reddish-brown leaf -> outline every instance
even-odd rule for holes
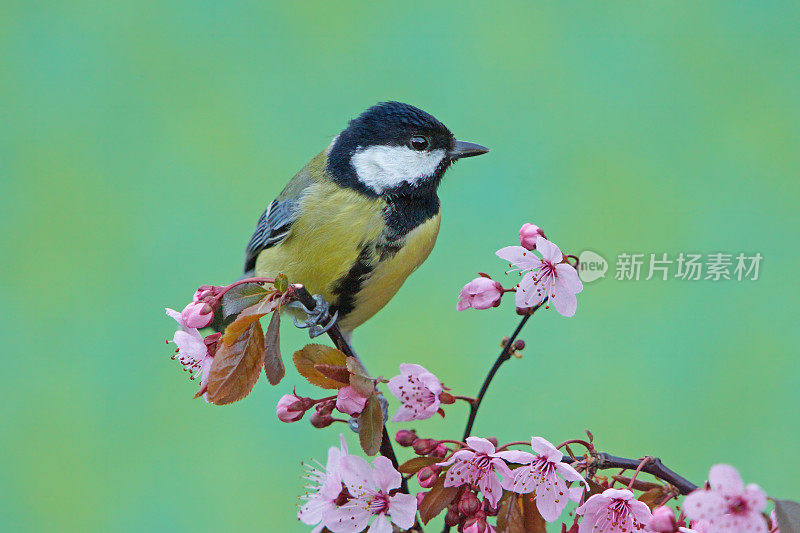
[[[376,394],[372,394],[367,400],[365,407],[361,414],[358,418],[359,438],[362,449],[367,455],[372,456],[376,455],[380,449],[383,430],[383,414],[379,399]]]
[[[273,385],[277,385],[285,375],[285,369],[280,350],[280,312],[276,309],[272,314],[265,336],[265,344],[264,367],[268,381]]]
[[[453,501],[459,490],[458,487],[444,487],[445,476],[440,476],[436,483],[426,494],[418,508],[422,522],[426,524],[446,508]]]
[[[241,336],[253,323],[258,321],[263,315],[249,315],[245,316],[239,315],[236,320],[235,320],[227,326],[221,340],[221,344],[226,344],[230,345],[236,342]]]
[[[524,533],[523,512],[522,505],[520,499],[517,495],[512,493],[502,501],[497,518],[497,528],[499,532],[508,533]]]
[[[346,364],[346,355],[338,350],[328,346],[317,344],[309,344],[293,354],[293,361],[299,373],[308,380],[311,384],[327,389],[337,389],[347,385],[327,377],[314,367],[319,364],[342,366]]]
[[[326,377],[327,377],[341,383],[341,386],[345,386],[349,383],[350,374],[346,367],[339,365],[318,364],[313,367]]]
[[[637,499],[650,507],[651,511],[657,507],[660,502],[664,501],[667,494],[662,486],[647,490]]]
[[[209,402],[219,405],[224,405],[240,400],[249,394],[260,374],[264,356],[264,335],[259,322],[255,320],[233,343],[224,342],[220,343],[211,367],[207,387],[207,398]]]
[[[430,457],[415,457],[399,465],[398,470],[400,473],[407,474],[415,474],[424,467],[432,465],[442,461],[442,458]]]
[[[528,533],[547,533],[546,522],[539,512],[536,504],[534,494],[530,493],[519,496],[522,504],[524,532]]]

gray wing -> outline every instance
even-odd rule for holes
[[[298,215],[297,208],[299,201],[298,197],[281,198],[282,194],[271,203],[258,220],[256,229],[247,246],[244,273],[254,270],[257,258],[261,251],[275,245],[285,238]]]

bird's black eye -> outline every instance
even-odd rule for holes
[[[429,145],[429,141],[427,137],[419,135],[416,135],[410,138],[409,145],[413,150],[419,151],[423,151],[427,149]]]

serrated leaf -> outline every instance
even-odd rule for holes
[[[430,457],[415,457],[399,465],[398,470],[400,473],[407,474],[415,474],[423,468],[437,463],[442,461],[442,458]]]
[[[369,378],[370,376],[366,370],[357,358],[353,357],[346,357],[346,363],[347,369],[352,373],[360,376]]]
[[[274,311],[270,320],[265,337],[264,369],[268,380],[272,385],[277,385],[285,375],[285,369],[280,350],[280,312]]]
[[[246,283],[233,288],[223,295],[221,305],[222,315],[226,318],[232,315],[239,313],[246,308],[256,304],[263,298],[269,294],[269,290],[261,285],[256,283]]]
[[[445,476],[441,476],[433,486],[425,495],[418,507],[421,521],[426,524],[445,509],[452,502],[459,491],[459,487],[444,487]]]
[[[359,438],[362,449],[368,456],[373,456],[377,454],[380,448],[383,430],[383,417],[382,408],[379,400],[376,394],[373,394],[367,399],[365,407],[358,419]]]
[[[346,357],[344,353],[334,348],[325,345],[317,344],[309,344],[297,351],[293,355],[293,361],[299,373],[308,380],[311,384],[327,389],[338,389],[346,385],[327,377],[314,367],[318,364],[344,366],[346,363]]]
[[[800,503],[794,501],[774,499],[775,507],[779,529],[781,533],[800,533]]]
[[[342,387],[348,385],[350,376],[349,372],[345,366],[338,365],[318,364],[313,367],[325,376],[340,383]],[[368,394],[364,394],[363,396],[368,396]]]
[[[209,374],[207,386],[207,396],[208,401],[217,405],[229,404],[245,397],[250,393],[260,374],[264,356],[264,336],[260,323],[256,320],[236,339],[232,342],[221,342],[214,357]]]
[[[651,511],[657,507],[659,503],[663,501],[667,494],[662,486],[650,489],[641,494],[638,500],[644,503],[649,507]]]

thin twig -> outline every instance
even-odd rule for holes
[[[659,458],[653,457],[640,470],[652,475],[657,478],[670,484],[679,490],[682,495],[686,495],[699,487],[665,466],[663,464]],[[635,470],[642,464],[642,459],[631,459],[613,456],[606,453],[598,453],[591,456],[587,464],[590,468],[601,469],[619,468]],[[586,460],[580,459],[577,461],[568,456],[564,456],[561,461],[568,464]]]
[[[470,411],[463,438],[464,440],[471,435],[473,425],[483,399],[495,375],[504,362],[511,358],[512,345],[526,323],[533,315],[545,302],[545,300],[534,308],[522,318],[516,329],[503,348],[497,359],[487,375],[479,392],[475,402],[470,405]]]

